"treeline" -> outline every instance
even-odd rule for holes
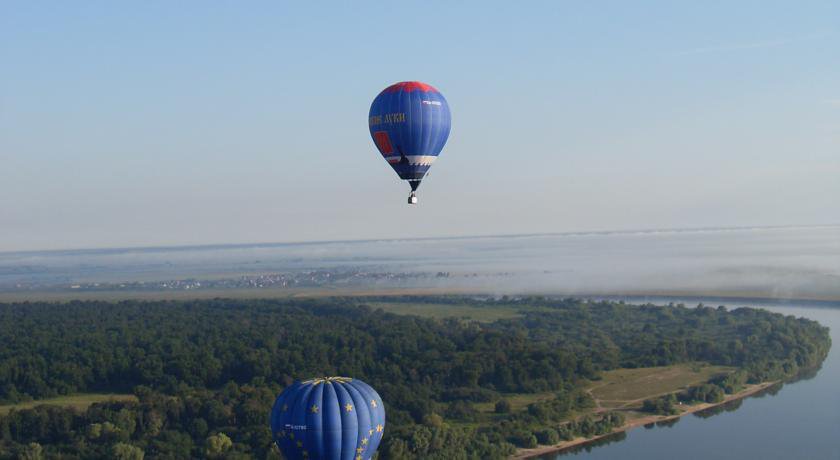
[[[66,304],[17,304],[0,307],[0,336],[5,342],[0,351],[0,401],[16,402],[84,391],[126,389],[142,384],[170,393],[180,385],[211,388],[230,382],[246,383],[258,380],[286,385],[301,376],[329,374],[362,376],[384,382],[376,388],[386,392],[395,391],[400,400],[413,400],[406,416],[421,420],[426,397],[456,394],[460,387],[470,394],[483,390],[512,392],[547,391],[579,377],[594,377],[594,373],[583,364],[584,357],[544,343],[535,343],[526,337],[454,320],[439,321],[391,314],[333,300],[214,300],[189,302],[73,302]],[[419,396],[399,394],[405,386],[416,387]],[[391,390],[392,382],[402,383]]]
[[[439,320],[395,315],[364,305],[365,299],[206,300],[202,301],[25,303],[0,305],[0,401],[11,403],[89,391],[134,392],[139,401],[97,404],[83,412],[53,407],[16,411],[0,418],[0,459],[32,455],[68,458],[182,458],[186,457],[271,458],[280,454],[272,446],[266,417],[275,396],[295,379],[321,375],[350,375],[365,380],[377,389],[386,403],[388,418],[381,458],[452,458],[452,452],[463,452],[463,458],[502,458],[518,447],[607,432],[619,424],[619,414],[567,423],[572,414],[594,404],[582,389],[583,381],[597,379],[599,370],[628,366],[662,365],[688,361],[704,361],[743,367],[745,378],[754,380],[821,362],[830,345],[826,329],[815,323],[758,310],[639,306],[618,303],[534,298],[487,300],[433,296],[429,302],[515,308],[522,316],[486,324],[456,319]],[[506,400],[508,393],[552,392],[553,397],[515,411]],[[477,409],[490,404],[491,411]]]
[[[105,458],[128,459],[155,458],[280,458],[279,453],[272,449],[270,432],[266,427],[267,410],[282,387],[275,385],[238,385],[232,382],[216,390],[210,390],[181,387],[173,394],[163,394],[144,387],[136,387],[137,402],[114,402],[94,404],[82,414],[68,407],[38,406],[33,409],[14,411],[0,419],[0,436],[5,442],[0,452],[4,458],[26,458],[26,452],[31,452],[34,445],[48,458]]]
[[[677,406],[681,403],[687,404],[704,403],[717,403],[722,402],[727,394],[734,394],[742,389],[749,379],[749,372],[740,369],[733,372],[712,377],[707,383],[691,386],[682,391],[643,401],[642,411],[662,415],[673,415],[679,413]],[[794,375],[786,375],[791,378]]]
[[[713,308],[701,305],[689,308],[681,304],[665,306],[645,305],[638,306],[617,302],[585,302],[567,299],[563,300],[542,299],[540,309],[525,309],[523,319],[501,320],[496,323],[500,329],[571,350],[578,356],[589,356],[597,369],[662,366],[691,361],[699,361],[742,368],[746,371],[749,384],[793,376],[800,370],[818,366],[826,357],[831,344],[827,329],[814,321],[772,313],[762,309],[739,308],[729,312],[724,306]],[[534,299],[528,298],[509,302],[515,305],[533,305]]]

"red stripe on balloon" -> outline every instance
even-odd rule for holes
[[[400,82],[392,85],[386,88],[383,92],[390,93],[401,91],[410,92],[415,90],[425,92],[438,92],[435,88],[430,85],[421,82],[415,81],[409,81],[407,82]]]
[[[387,131],[378,131],[373,134],[375,142],[381,153],[385,155],[393,153],[393,148],[388,135]]]

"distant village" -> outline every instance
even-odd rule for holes
[[[377,284],[399,285],[412,284],[422,280],[445,279],[453,276],[448,272],[375,272],[351,269],[329,269],[293,272],[244,275],[232,278],[217,278],[205,279],[189,278],[152,281],[114,282],[61,283],[52,284],[19,282],[12,285],[0,287],[2,291],[155,291],[176,291],[211,289],[215,290],[224,289],[301,288],[323,287],[335,285],[352,286],[356,285],[361,286]]]

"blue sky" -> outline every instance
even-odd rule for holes
[[[821,2],[371,2],[295,2],[56,2],[0,1],[0,250],[402,237],[702,226],[840,223],[840,2]],[[365,124],[370,102],[387,84],[416,79],[434,85],[447,97],[454,117],[450,140],[420,191],[420,206],[406,206],[407,184],[401,183],[373,147]]]

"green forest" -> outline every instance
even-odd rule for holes
[[[294,380],[320,376],[341,375],[362,379],[378,390],[386,406],[388,420],[379,459],[487,459],[508,457],[516,448],[605,433],[624,422],[623,414],[610,412],[598,418],[574,416],[593,405],[592,397],[582,389],[606,370],[698,362],[735,367],[739,370],[667,400],[646,402],[646,410],[666,414],[677,400],[714,401],[746,384],[781,379],[820,365],[831,345],[827,329],[813,321],[747,308],[630,305],[620,302],[532,297],[488,299],[443,296],[378,298],[258,299],[39,303],[0,304],[0,402],[5,405],[89,392],[134,394],[136,399],[96,403],[85,409],[42,405],[0,414],[0,458],[281,458],[271,439],[267,417],[275,397]],[[459,307],[511,311],[509,316],[491,321],[459,316],[436,318],[391,313],[370,303],[443,304],[457,312]],[[518,409],[510,399],[522,394],[549,394]]]

